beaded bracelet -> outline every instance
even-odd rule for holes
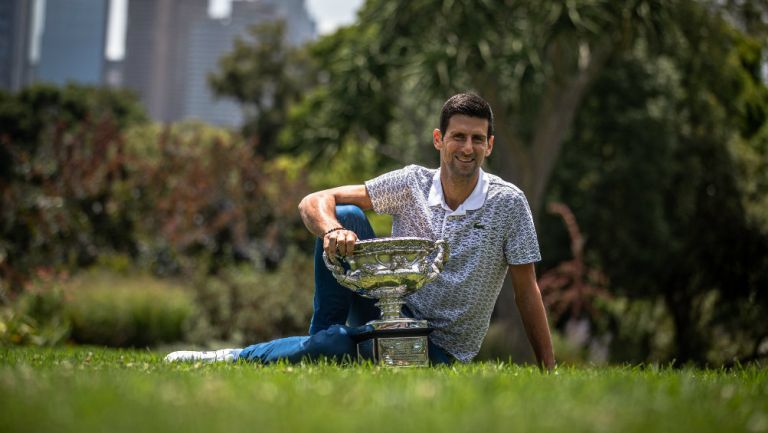
[[[324,237],[333,232],[340,230],[347,230],[343,227],[335,227],[337,228],[333,228],[325,232],[323,236]]]

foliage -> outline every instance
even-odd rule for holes
[[[0,344],[48,346],[69,342],[120,347],[130,346],[137,347],[153,346],[163,342],[178,341],[186,337],[197,309],[192,292],[174,283],[138,273],[132,268],[119,273],[102,269],[83,272],[74,277],[52,274],[40,274],[10,305],[0,308]],[[127,272],[133,274],[128,279]]]
[[[248,262],[258,267],[275,268],[285,254],[287,245],[306,241],[309,236],[302,226],[295,206],[307,192],[306,175],[291,158],[266,160],[255,154],[253,147],[238,135],[199,123],[185,123],[162,129],[155,127],[132,131],[128,138],[136,163],[129,168],[134,183],[133,190],[139,207],[136,218],[141,222],[136,233],[143,250],[154,254],[158,272],[192,275],[201,267],[207,273],[215,274],[220,268],[235,262]]]
[[[124,174],[121,167],[125,149],[120,135],[127,127],[144,122],[144,115],[135,98],[123,92],[69,85],[61,88],[37,84],[14,95],[0,92],[0,278],[3,283],[0,292],[9,289],[18,290],[37,266],[85,265],[94,261],[96,249],[109,245],[129,251],[135,247],[125,234],[130,232],[131,221],[127,220],[123,202],[111,200],[115,188]]]
[[[561,326],[567,321],[581,319],[585,317],[596,318],[600,313],[594,304],[603,299],[610,298],[605,288],[608,282],[604,274],[598,269],[587,267],[584,261],[584,240],[572,211],[566,204],[551,202],[548,206],[549,211],[562,217],[571,238],[571,248],[572,259],[561,263],[541,275],[538,282],[550,321]]]
[[[202,343],[225,340],[240,345],[266,341],[279,337],[306,334],[312,311],[312,283],[313,268],[311,259],[293,248],[273,271],[257,270],[248,265],[228,266],[215,275],[201,275],[195,283],[196,299],[202,310],[198,320],[204,321],[190,337],[193,342]]]
[[[503,432],[513,429],[528,432],[574,431],[671,432],[765,432],[768,427],[765,411],[768,400],[768,377],[765,368],[755,366],[724,370],[673,369],[650,366],[644,367],[583,368],[561,367],[557,374],[542,374],[533,367],[496,363],[459,365],[447,368],[411,369],[389,369],[365,365],[346,367],[329,364],[256,366],[247,364],[221,365],[165,364],[158,353],[84,348],[60,350],[13,349],[0,352],[0,411],[5,431],[115,431],[246,431],[258,425],[259,431],[324,432],[390,432],[395,421],[398,431]]]
[[[609,63],[610,69],[598,82],[576,121],[575,136],[567,143],[550,192],[551,199],[568,201],[588,235],[586,249],[597,252],[593,258],[608,275],[614,294],[645,300],[655,310],[659,304],[671,320],[674,349],[666,355],[677,360],[720,363],[766,356],[761,347],[768,338],[765,317],[768,311],[765,287],[768,283],[768,234],[764,201],[768,194],[768,177],[765,132],[768,93],[759,76],[760,43],[731,29],[721,18],[693,8],[677,33],[668,34],[661,57],[641,43]],[[616,337],[626,333],[626,315],[617,315],[609,328]],[[661,336],[671,328],[654,322],[653,314],[637,330],[654,327]],[[621,344],[615,350],[617,359],[625,359],[627,345]],[[543,220],[544,233],[555,221]],[[719,39],[711,39],[713,28],[723,36]],[[659,339],[651,334],[645,334],[646,341]]]
[[[51,346],[59,344],[65,341],[69,335],[70,330],[68,321],[63,317],[61,301],[55,298],[61,297],[59,293],[45,295],[24,293],[15,305],[0,307],[0,346],[17,345]],[[27,304],[48,303],[52,301],[59,303],[53,317],[34,318],[25,311],[31,307]]]
[[[67,318],[71,324],[71,340],[78,343],[118,347],[143,347],[181,340],[197,312],[192,293],[180,286],[145,275],[132,275],[130,279],[123,275],[107,273],[97,271],[79,275],[65,285],[66,295],[64,310]]]
[[[306,191],[304,174],[295,170],[292,174],[277,163],[266,162],[255,154],[252,147],[236,134],[200,124],[181,124],[165,128],[140,122],[142,115],[129,110],[136,101],[111,91],[71,86],[63,88],[42,86],[29,88],[15,95],[1,94],[0,121],[4,125],[1,150],[9,156],[10,165],[0,178],[0,293],[19,293],[37,268],[72,270],[94,265],[102,255],[122,254],[162,275],[188,273],[201,266],[209,273],[232,261],[248,261],[273,268],[285,253],[285,244],[308,239],[294,208]]]

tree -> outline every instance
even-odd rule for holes
[[[311,59],[302,47],[289,46],[286,38],[284,21],[264,23],[249,30],[250,39],[236,39],[233,50],[219,60],[219,71],[209,76],[209,83],[214,93],[219,96],[233,98],[241,104],[246,114],[246,121],[243,127],[243,132],[246,137],[255,137],[257,141],[257,149],[261,155],[273,155],[277,149],[277,136],[285,124],[289,109],[315,81]]]
[[[575,135],[567,142],[548,197],[568,200],[589,236],[587,248],[597,252],[596,260],[610,277],[612,291],[619,295],[662,303],[673,325],[673,346],[669,357],[680,362],[722,362],[760,357],[758,348],[768,339],[768,327],[763,319],[768,312],[768,297],[763,289],[768,282],[768,213],[764,205],[768,192],[768,156],[766,120],[768,92],[760,76],[761,41],[737,32],[722,17],[692,6],[675,32],[669,32],[658,52],[641,43],[609,63],[609,70],[599,79],[576,120]],[[544,233],[552,226],[544,220]]]

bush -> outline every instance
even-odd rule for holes
[[[0,307],[0,345],[21,345],[52,346],[62,342],[68,338],[70,329],[68,320],[64,314],[65,295],[60,283],[66,274],[60,274],[48,269],[38,269],[34,280],[23,293],[11,300],[5,297],[2,298],[3,303]]]
[[[192,340],[197,343],[205,343],[211,340],[225,340],[235,343],[248,344],[284,336],[306,334],[312,312],[313,282],[313,267],[311,258],[291,248],[276,270],[257,269],[250,265],[231,266],[221,270],[218,275],[201,277],[196,284],[198,302],[204,312],[200,318],[203,326],[196,326],[197,334],[192,336]],[[209,324],[210,328],[203,332],[204,326]]]
[[[54,317],[49,320],[38,320],[23,312],[22,308],[9,308],[0,308],[0,346],[16,345],[52,346],[63,342],[68,337],[70,329],[68,322],[59,315]]]
[[[142,347],[162,343],[182,340],[190,322],[197,310],[191,293],[176,285],[147,276],[116,277],[114,274],[91,272],[72,284],[65,307],[67,316],[71,324],[71,339],[78,343],[123,347],[127,346]]]

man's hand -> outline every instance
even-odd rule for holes
[[[357,234],[350,230],[342,229],[340,230],[336,230],[326,234],[323,239],[323,248],[329,259],[335,262],[335,258],[337,255],[348,256],[353,253],[355,244],[358,239]]]
[[[304,198],[299,205],[299,209],[302,219],[309,231],[323,238],[323,248],[329,259],[336,262],[336,255],[347,256],[352,254],[358,238],[357,234],[344,228],[336,217],[336,204],[353,204],[364,210],[372,209],[371,200],[364,185],[350,185],[312,193]]]

